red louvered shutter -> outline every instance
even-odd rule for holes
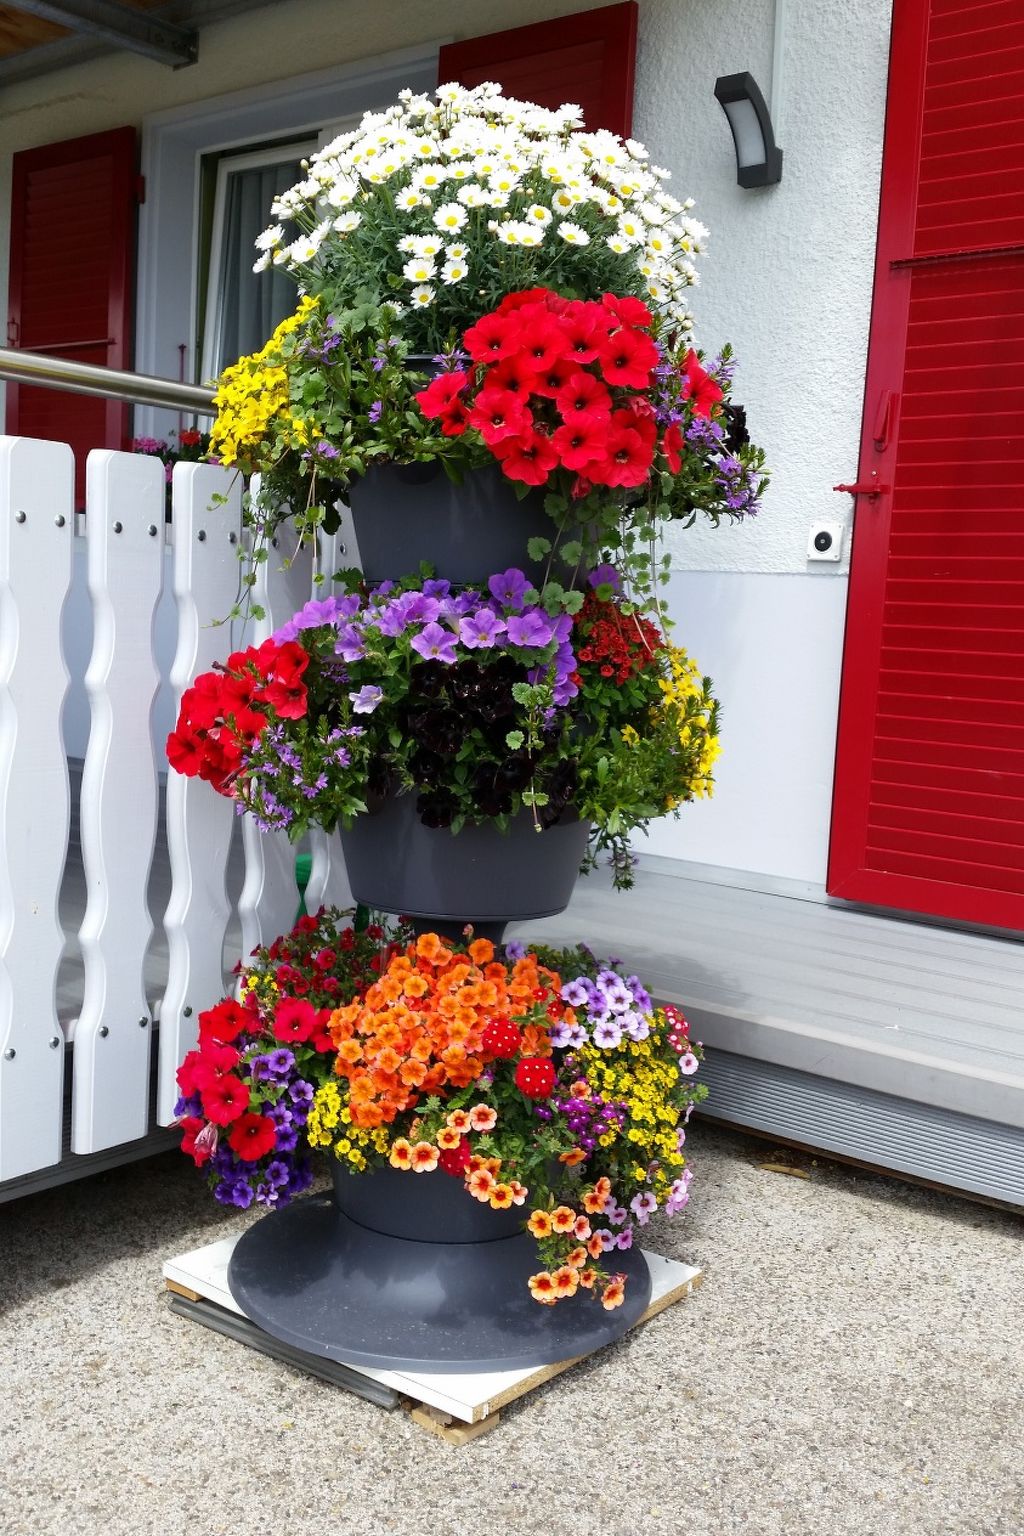
[[[136,189],[136,131],[129,127],[17,152],[13,159],[8,345],[117,369],[130,367],[131,285],[134,257]],[[85,455],[91,447],[128,447],[129,415],[126,405],[93,397],[26,386],[7,385],[7,433],[68,441],[76,453],[76,493],[80,504],[84,491]]]
[[[627,138],[631,133],[637,20],[636,0],[628,1],[443,46],[439,55],[439,84],[457,82],[468,88],[489,80],[499,83],[507,95],[553,109],[569,101],[580,105],[588,129],[606,128]]]
[[[881,495],[857,497],[849,597],[829,875],[829,892],[849,900],[1024,930],[1024,186],[1024,9],[1017,0],[896,0],[875,287],[859,480],[878,483]]]

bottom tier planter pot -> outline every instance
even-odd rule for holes
[[[415,794],[387,796],[378,808],[358,818],[341,836],[349,882],[356,901],[379,911],[410,916],[421,930],[435,923],[441,932],[451,933],[472,921],[478,934],[499,941],[506,923],[552,916],[564,910],[572,896],[589,837],[590,823],[567,817],[548,830],[537,832],[531,812],[522,810],[504,833],[492,823],[466,825],[459,833],[423,826],[416,809]]]
[[[232,1296],[248,1317],[269,1334],[299,1348],[336,1361],[375,1368],[449,1372],[518,1369],[549,1364],[591,1352],[625,1333],[648,1308],[651,1274],[639,1248],[609,1255],[609,1266],[627,1277],[624,1304],[608,1312],[591,1292],[546,1307],[533,1300],[526,1280],[541,1267],[535,1241],[521,1229],[525,1209],[497,1213],[471,1198],[459,1180],[439,1171],[419,1174],[385,1168],[357,1176],[337,1168],[334,1195],[312,1196],[265,1217],[244,1234],[233,1251],[228,1278]]]

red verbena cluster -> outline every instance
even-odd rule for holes
[[[603,601],[593,592],[589,592],[575,621],[575,644],[578,663],[596,665],[601,676],[620,685],[650,665],[651,657],[663,648],[664,640],[658,629],[640,614],[624,615],[613,602]]]
[[[260,646],[233,653],[223,668],[200,675],[183,695],[176,727],[167,740],[167,755],[172,768],[186,776],[199,776],[223,794],[240,768],[245,755],[269,721],[261,706],[270,706],[278,718],[299,719],[307,711],[307,690],[302,678],[310,659],[306,651],[294,641],[279,643],[269,639]]]
[[[416,397],[425,417],[439,421],[443,434],[457,437],[470,428],[478,431],[510,479],[540,486],[558,468],[574,473],[573,496],[584,496],[594,487],[633,488],[646,482],[658,454],[672,474],[679,471],[684,442],[678,421],[661,422],[651,397],[663,355],[650,333],[652,314],[639,299],[606,293],[600,302],[567,299],[543,287],[508,295],[497,308],[466,331],[462,343],[474,366],[440,375]],[[680,394],[697,414],[708,415],[723,393],[690,352],[681,369]]]

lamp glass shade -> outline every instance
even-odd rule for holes
[[[766,148],[764,136],[753,102],[746,98],[722,103],[733,134],[738,167],[742,168],[766,164]]]

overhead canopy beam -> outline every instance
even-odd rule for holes
[[[194,63],[198,56],[198,35],[195,30],[177,25],[155,15],[121,5],[112,0],[19,0],[12,8],[63,26],[75,33],[94,36],[116,47],[126,49],[165,64],[178,67]]]

